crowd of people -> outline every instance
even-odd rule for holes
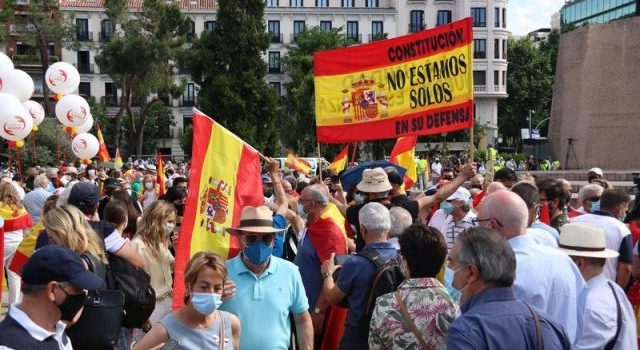
[[[0,326],[0,349],[71,349],[73,341],[64,332],[80,319],[87,293],[104,287],[105,280],[91,271],[82,257],[88,255],[107,265],[112,254],[145,271],[156,294],[155,307],[147,322],[139,328],[123,328],[114,349],[320,349],[637,349],[636,302],[630,292],[640,289],[640,253],[638,245],[640,212],[626,192],[611,187],[598,167],[586,174],[589,182],[578,191],[578,209],[572,205],[572,185],[564,179],[540,178],[504,166],[483,177],[475,163],[440,168],[437,177],[420,180],[421,190],[407,191],[396,167],[363,169],[360,182],[344,189],[337,175],[324,172],[314,177],[284,173],[275,160],[266,159],[262,179],[263,206],[244,206],[237,224],[224,230],[242,243],[242,252],[228,260],[206,250],[192,256],[184,272],[185,304],[173,311],[173,269],[187,192],[188,173],[184,167],[168,165],[166,194],[159,194],[155,167],[148,163],[128,163],[121,171],[69,166],[30,169],[24,184],[5,175],[0,182],[0,214],[4,220],[4,256],[11,306]],[[399,266],[402,281],[395,290],[369,300],[380,266]],[[27,259],[18,259],[22,245],[33,245],[36,251]],[[417,170],[426,173],[425,159]]]

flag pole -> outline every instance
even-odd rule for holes
[[[317,142],[318,161],[318,165],[320,181],[322,182],[323,181],[322,174],[322,164],[321,157],[320,144],[321,143]]]
[[[473,125],[470,129],[470,133],[469,150],[469,163],[472,163],[474,160],[474,154],[475,150],[474,141],[474,128]]]
[[[356,141],[354,147],[352,154],[350,165],[352,167],[354,164],[356,154],[358,146],[358,141]]]

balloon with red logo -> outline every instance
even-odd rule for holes
[[[21,70],[13,69],[0,72],[0,92],[12,94],[22,102],[29,100],[33,94],[35,86],[33,80],[29,74]]]
[[[22,106],[29,111],[33,119],[34,128],[40,125],[44,119],[46,113],[43,107],[40,103],[37,102],[32,100],[28,100],[28,101],[22,103]]]
[[[71,145],[73,153],[79,158],[84,159],[90,159],[96,156],[99,150],[99,142],[97,138],[93,135],[88,133],[79,133],[73,140]]]
[[[23,139],[31,133],[33,126],[33,119],[30,114],[29,111],[19,104],[0,105],[0,136],[9,141],[18,141]]]
[[[1,52],[0,53],[0,73],[5,71],[8,70],[12,70],[14,69],[14,65],[11,59],[5,54]]]
[[[80,76],[76,68],[72,65],[66,62],[58,62],[50,65],[45,74],[45,80],[47,85],[53,92],[65,95],[73,93],[74,91],[78,89],[80,81]]]
[[[83,133],[87,133],[93,126],[94,120],[91,114],[90,113],[84,124],[77,126],[75,132],[78,134]]]
[[[55,109],[57,119],[65,126],[77,127],[85,123],[90,113],[90,108],[85,99],[80,96],[74,94],[70,94],[65,96],[57,102]]]

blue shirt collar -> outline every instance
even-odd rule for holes
[[[462,313],[466,312],[470,309],[477,304],[486,303],[484,302],[500,301],[515,300],[516,298],[515,293],[512,287],[491,287],[473,296],[463,304],[461,305],[460,309]]]

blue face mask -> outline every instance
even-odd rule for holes
[[[443,211],[444,212],[449,215],[451,214],[454,208],[453,204],[447,201],[443,201],[440,207]]]
[[[300,217],[305,220],[307,219],[307,214],[308,213],[304,212],[304,205],[303,205],[299,203],[297,205],[297,212]]]
[[[273,246],[265,243],[261,240],[257,240],[255,243],[247,244],[243,251],[245,257],[253,264],[258,265],[265,263],[269,259],[273,252]]]
[[[357,204],[360,204],[364,202],[364,196],[363,198],[362,194],[355,194],[354,199]]]
[[[211,314],[220,307],[222,303],[221,296],[223,295],[215,293],[198,293],[194,292],[191,296],[191,302],[196,311],[201,314],[206,316]]]
[[[591,212],[599,211],[600,209],[600,201],[593,201],[591,204]]]

